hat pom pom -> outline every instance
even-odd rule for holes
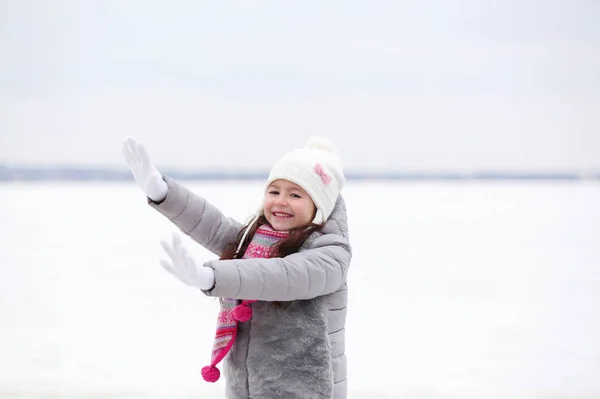
[[[309,140],[305,146],[305,148],[312,149],[318,149],[335,153],[336,151],[334,144],[329,139],[319,136],[312,136]]]
[[[252,316],[253,312],[251,307],[245,304],[241,304],[236,306],[233,310],[233,316],[234,320],[241,322],[246,322],[250,320]]]
[[[205,381],[213,383],[217,381],[220,377],[220,373],[219,369],[213,366],[206,366],[202,369],[201,373]]]

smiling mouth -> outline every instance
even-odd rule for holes
[[[279,212],[273,212],[272,215],[278,218],[290,218],[293,216],[288,214]]]

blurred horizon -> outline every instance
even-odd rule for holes
[[[600,170],[594,171],[547,171],[543,172],[527,171],[431,171],[363,172],[351,170],[346,170],[345,175],[347,181],[431,181],[458,182],[481,181],[580,181],[600,183]],[[40,182],[49,181],[82,182],[88,181],[103,182],[134,181],[129,168],[105,167],[34,166],[10,165],[0,165],[0,182]],[[269,170],[216,170],[170,169],[161,169],[161,173],[179,181],[246,181],[267,180]]]

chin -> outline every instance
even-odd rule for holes
[[[273,222],[275,223],[271,223],[272,228],[277,231],[289,230],[290,228],[287,224],[283,223]]]
[[[272,228],[277,231],[284,231],[289,230],[293,228],[293,223],[288,222],[272,221],[274,222],[270,222]]]

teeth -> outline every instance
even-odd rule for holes
[[[279,213],[274,213],[275,216],[282,217],[291,217],[290,215]]]

